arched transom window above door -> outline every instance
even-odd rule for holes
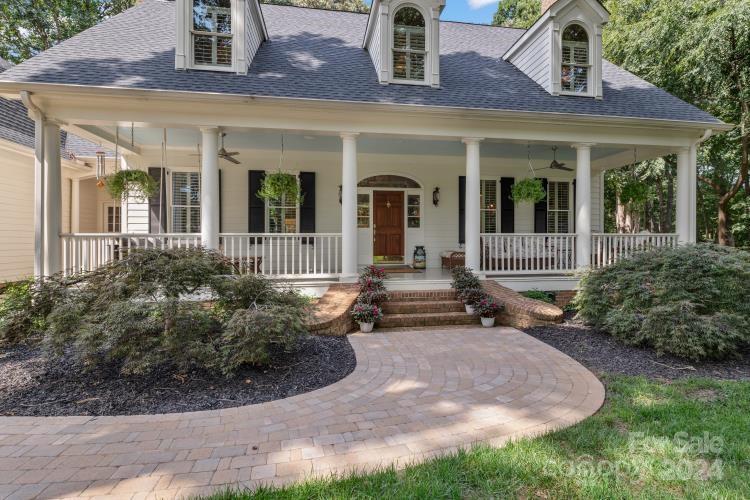
[[[367,188],[386,188],[409,189],[420,189],[421,185],[414,180],[403,176],[395,175],[376,175],[364,179],[358,183],[358,187]]]

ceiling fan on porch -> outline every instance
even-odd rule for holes
[[[223,159],[237,165],[242,163],[233,157],[236,156],[240,153],[238,152],[228,152],[225,148],[224,143],[224,139],[227,133],[222,132],[221,137],[221,147],[218,152],[218,156]]]
[[[574,169],[564,166],[567,164],[556,161],[556,155],[558,148],[557,146],[552,146],[553,154],[554,154],[553,161],[551,162],[549,167],[542,168],[537,170],[544,170],[548,169],[565,171],[573,173]]]

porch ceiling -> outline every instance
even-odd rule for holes
[[[362,135],[358,140],[358,153],[364,154],[421,155],[464,157],[466,148],[460,141],[440,140],[415,137],[401,137]],[[481,153],[483,157],[518,159],[526,160],[530,148],[532,162],[539,162],[540,167],[553,159],[552,144],[534,143],[529,145],[523,143],[488,140],[483,142]],[[282,134],[263,130],[248,130],[228,129],[224,147],[234,150],[279,150],[281,146]],[[295,132],[283,133],[284,147],[286,151],[306,151],[339,153],[342,147],[340,138],[336,136],[318,135]],[[196,129],[169,128],[167,132],[168,149],[195,150],[200,142],[200,131]],[[162,141],[162,129],[150,128],[135,128],[133,132],[135,145],[144,148],[160,148]],[[633,150],[629,148],[610,146],[597,146],[592,149],[592,162],[611,157],[629,158],[624,163],[632,161]],[[566,162],[575,162],[577,152],[567,144],[557,144],[559,148],[557,154],[557,159]],[[667,151],[650,148],[637,148],[639,159],[649,158],[668,153]],[[120,136],[122,141],[130,141],[131,129],[120,127]],[[107,136],[114,137],[115,127],[99,127]]]

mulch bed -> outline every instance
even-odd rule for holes
[[[568,315],[565,322],[559,325],[529,328],[524,331],[533,337],[561,351],[584,365],[596,375],[606,374],[639,375],[658,380],[672,380],[693,377],[703,377],[721,380],[750,380],[750,351],[745,350],[738,359],[731,359],[726,361],[697,363],[667,355],[658,357],[652,349],[627,346],[608,334],[595,330],[573,319]]]
[[[346,337],[329,337],[311,336],[299,344],[295,351],[281,356],[275,365],[266,369],[246,368],[230,379],[200,372],[181,374],[166,370],[157,371],[146,376],[121,377],[115,367],[86,372],[66,358],[48,362],[39,348],[16,347],[0,352],[0,415],[7,416],[130,415],[199,411],[234,407],[265,402],[288,397],[324,387],[342,379],[352,372],[356,365],[355,353]]]

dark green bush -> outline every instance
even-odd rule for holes
[[[309,309],[309,300],[292,290],[279,289],[263,276],[252,275],[235,278],[227,275],[230,269],[221,255],[199,249],[135,250],[122,259],[92,272],[64,278],[54,277],[39,283],[26,283],[10,289],[6,299],[0,307],[0,341],[17,342],[35,336],[42,339],[49,356],[65,353],[82,364],[92,367],[115,362],[123,374],[144,373],[162,367],[185,371],[195,367],[229,373],[245,362],[259,364],[271,362],[279,345],[291,345],[286,336],[296,338],[304,332],[303,324]],[[230,321],[237,312],[258,309],[278,316],[272,323],[260,316],[271,329],[246,340],[238,328],[225,336]],[[198,303],[194,291],[217,300]],[[253,345],[253,356],[247,355],[246,345]]]
[[[523,296],[536,300],[537,300],[551,304],[554,304],[555,298],[553,294],[548,292],[541,291],[536,289],[533,289],[522,293]]]
[[[580,318],[592,325],[610,333],[627,344],[652,347],[659,353],[666,353],[694,360],[725,358],[734,354],[750,341],[750,254],[740,250],[712,245],[695,245],[641,253],[600,270],[591,271],[582,279],[579,293],[574,302]]]
[[[300,338],[307,333],[304,325],[305,315],[300,309],[275,305],[271,306],[236,310],[227,324],[221,338],[222,364],[222,369],[225,374],[230,374],[243,364],[258,365],[265,365],[271,363],[273,354],[288,350],[295,345]]]

